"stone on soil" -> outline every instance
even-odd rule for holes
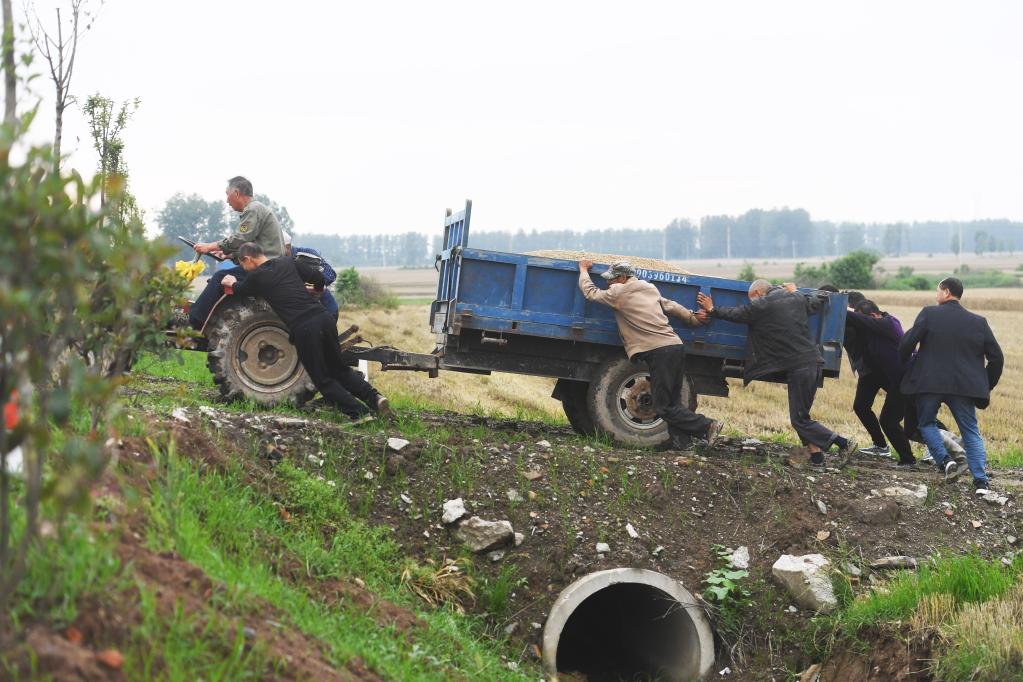
[[[476,553],[482,553],[514,542],[514,531],[510,522],[505,520],[499,521],[488,521],[474,516],[460,523],[455,533],[456,537]]]
[[[908,556],[887,556],[871,562],[870,568],[877,570],[890,569],[917,569],[917,562],[915,558]]]
[[[462,498],[454,498],[456,499],[446,501],[443,505],[442,522],[445,525],[452,524],[467,515],[467,511]]]
[[[920,484],[911,489],[901,486],[892,486],[878,490],[871,490],[871,496],[875,498],[889,498],[893,500],[898,504],[904,506],[913,506],[918,507],[923,506],[927,496],[928,490],[926,484]]]
[[[772,574],[790,593],[798,604],[804,608],[828,614],[837,607],[837,600],[833,591],[829,570],[830,563],[822,554],[810,554],[801,556],[783,555],[772,565]]]
[[[596,550],[598,554],[605,554],[610,552],[610,546],[606,543],[601,542],[596,544]]]
[[[395,452],[399,452],[403,449],[410,444],[410,441],[400,438],[395,437],[387,438],[387,447]]]
[[[747,546],[741,546],[732,553],[729,558],[730,565],[734,568],[744,570],[749,568],[750,554]]]

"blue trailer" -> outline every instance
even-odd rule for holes
[[[667,438],[666,425],[654,414],[646,365],[627,360],[611,308],[585,300],[578,286],[578,266],[575,261],[477,249],[469,247],[470,201],[462,212],[447,211],[442,252],[437,255],[438,291],[430,313],[430,324],[438,343],[431,354],[415,354],[387,348],[357,349],[358,356],[379,362],[384,369],[446,370],[479,373],[508,372],[556,378],[553,396],[561,401],[570,424],[580,433],[606,432],[621,442],[651,446]],[[728,396],[726,377],[742,377],[747,326],[720,320],[692,329],[669,317],[688,350],[682,399],[695,410],[698,394]],[[746,304],[749,282],[642,269],[636,275],[655,284],[663,296],[695,311],[698,291],[712,296],[717,306]],[[847,299],[836,293],[810,321],[810,330],[824,357],[823,376],[839,376]],[[606,264],[593,266],[594,282],[601,288],[608,286],[598,275],[608,268]]]

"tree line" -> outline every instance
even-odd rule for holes
[[[736,258],[752,260],[795,258],[836,257],[863,250],[894,256],[912,253],[958,253],[960,234],[965,252],[981,254],[995,252],[1014,253],[1018,244],[1023,246],[1023,223],[1006,220],[936,221],[890,224],[814,221],[804,209],[782,209],[768,210],[755,209],[738,216],[719,215],[703,217],[697,224],[685,219],[675,219],[660,229],[614,228],[583,230],[471,231],[468,245],[477,248],[517,253],[541,250],[571,250],[678,260]],[[375,234],[337,235],[306,233],[295,234],[295,244],[316,248],[330,261],[353,266],[422,267],[432,264],[434,255],[440,248],[440,235],[411,231],[398,234]],[[222,201],[207,201],[198,196],[175,194],[156,217],[163,233],[171,237],[180,235],[199,241],[209,241],[230,233],[238,219]],[[263,195],[256,196],[274,210],[286,230],[294,234],[294,224],[286,208]]]

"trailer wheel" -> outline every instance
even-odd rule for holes
[[[587,406],[587,393],[589,384],[585,382],[559,379],[556,385],[553,397],[560,400],[565,414],[574,431],[582,435],[591,436],[596,434],[598,430]]]
[[[218,308],[206,328],[209,345],[207,364],[224,400],[248,398],[260,404],[267,405],[289,402],[300,405],[313,395],[315,388],[298,359],[297,351],[289,341],[289,332],[264,299],[245,298],[240,300],[226,300]]]
[[[649,371],[645,363],[631,363],[627,357],[618,357],[605,362],[598,371],[598,378],[590,384],[586,398],[586,404],[591,417],[596,426],[620,442],[640,446],[654,446],[667,439],[667,424],[654,413],[650,390]],[[691,378],[685,374],[680,396],[682,403],[694,411],[697,406],[697,395]]]

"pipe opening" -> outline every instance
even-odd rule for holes
[[[709,625],[689,593],[675,581],[660,573],[635,569],[614,569],[585,576],[564,591],[551,611],[544,637],[545,662],[550,672],[581,675],[590,682],[628,680],[697,680],[707,673],[714,660],[713,639]]]

